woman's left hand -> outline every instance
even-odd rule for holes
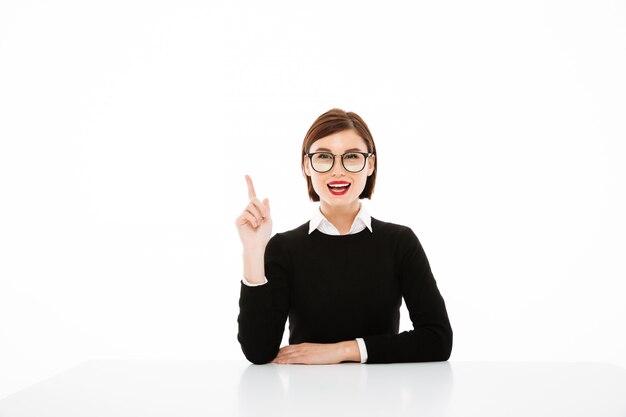
[[[360,357],[356,341],[349,341],[345,342],[324,344],[312,343],[304,343],[285,346],[280,349],[276,357],[271,363],[286,364],[337,364],[346,361],[360,361]]]

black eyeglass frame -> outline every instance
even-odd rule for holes
[[[341,156],[341,161],[343,168],[347,171],[351,173],[356,173],[360,172],[364,169],[367,164],[368,158],[374,154],[370,152],[365,152],[349,151],[342,154],[333,154],[329,152],[325,152],[321,151],[321,152],[306,153],[306,155],[309,159],[311,163],[311,168],[315,171],[319,173],[325,173],[331,171],[334,166],[336,156]],[[357,171],[352,171],[346,168],[344,161],[344,155],[348,154],[360,154],[365,156],[363,167]],[[317,154],[323,154],[332,155],[332,163],[329,169],[325,171],[319,171],[314,168],[311,156]]]

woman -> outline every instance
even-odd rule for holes
[[[247,359],[256,364],[268,363],[333,364],[347,361],[374,363],[445,361],[450,357],[453,335],[446,309],[420,242],[410,228],[371,217],[360,202],[360,198],[371,198],[377,173],[376,150],[372,136],[366,124],[356,113],[332,109],[317,118],[305,136],[302,148],[302,167],[311,201],[320,202],[311,219],[297,228],[271,236],[272,223],[268,198],[261,201],[257,198],[251,178],[246,175],[250,203],[235,221],[243,246],[244,278],[241,284],[238,340]],[[405,300],[414,329],[398,334],[401,300]],[[288,315],[290,332],[289,345],[279,349]]]

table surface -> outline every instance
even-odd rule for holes
[[[91,360],[0,400],[0,417],[35,416],[83,417],[112,416],[295,416],[346,415],[363,417],[372,416],[534,416],[592,416],[597,417],[626,416],[626,370],[608,363],[566,362],[462,362],[457,361],[395,364],[369,364],[345,363],[334,365],[254,365],[244,361],[211,361]]]

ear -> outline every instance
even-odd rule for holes
[[[368,176],[370,176],[373,174],[375,167],[375,159],[376,155],[371,155],[368,162]]]
[[[311,176],[310,167],[310,162],[309,158],[305,155],[304,157],[303,155],[304,161],[304,167],[306,175],[310,177]]]

